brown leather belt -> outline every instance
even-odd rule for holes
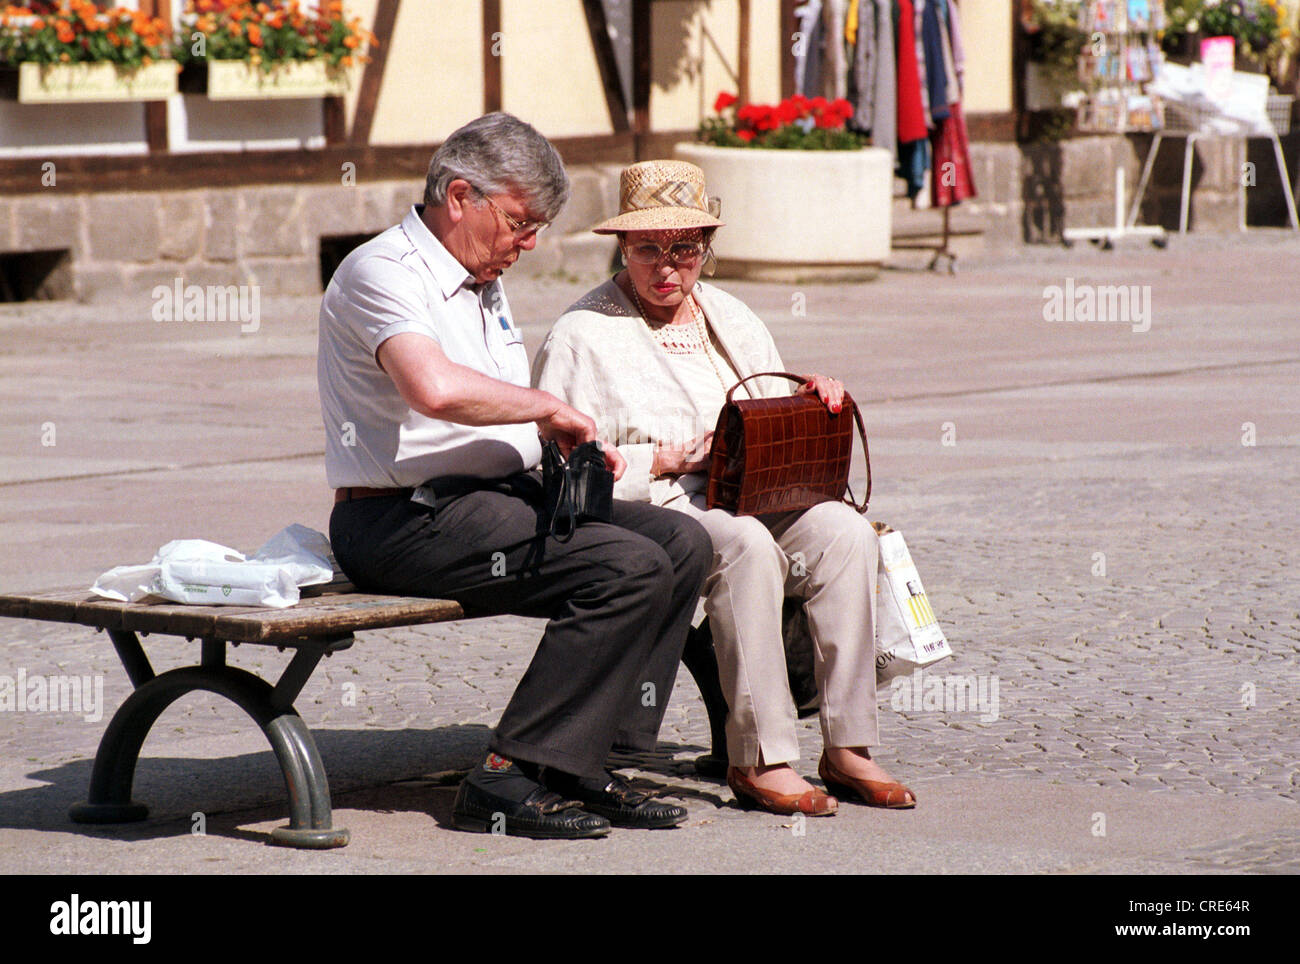
[[[359,487],[346,487],[335,490],[335,503],[350,501],[360,499],[388,496],[392,497],[399,496],[409,498],[415,491],[411,488],[381,488]]]

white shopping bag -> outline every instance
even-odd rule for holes
[[[952,655],[951,649],[935,616],[901,532],[889,531],[879,536],[880,555],[876,599],[876,671],[878,688],[885,688],[892,679]]]
[[[299,602],[299,587],[330,582],[333,576],[328,540],[322,534],[296,523],[277,534],[250,558],[231,548],[203,540],[173,540],[162,547],[148,566],[119,566],[101,575],[90,589],[93,593],[116,601],[131,602],[150,596],[183,603],[207,605],[264,606],[286,608]]]

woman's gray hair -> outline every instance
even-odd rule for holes
[[[433,207],[446,204],[448,184],[455,179],[465,179],[482,194],[518,193],[532,214],[548,222],[554,220],[569,197],[570,185],[562,160],[553,145],[531,125],[507,113],[495,112],[478,118],[453,132],[434,154],[427,173],[424,203]]]

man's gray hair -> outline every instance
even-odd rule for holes
[[[427,173],[424,204],[437,207],[446,204],[448,184],[455,179],[466,180],[484,195],[518,193],[532,215],[549,222],[554,220],[568,199],[570,186],[561,158],[552,144],[532,126],[508,113],[494,112],[482,116],[453,132],[434,154]]]

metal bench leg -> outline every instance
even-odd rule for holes
[[[711,735],[711,752],[696,759],[695,764],[698,772],[706,776],[725,776],[728,758],[725,729],[728,708],[721,688],[716,656],[707,617],[699,627],[689,631],[681,660],[693,676],[706,707]]]
[[[144,820],[148,812],[144,805],[131,800],[131,789],[140,750],[154,722],[172,702],[193,691],[209,691],[232,701],[250,715],[266,735],[284,774],[290,805],[290,826],[272,831],[273,843],[305,848],[328,848],[346,846],[350,835],[346,829],[333,829],[328,782],[316,745],[307,726],[292,708],[277,704],[272,685],[247,671],[227,666],[182,667],[158,675],[138,686],[115,714],[102,738],[93,769],[88,801],[71,807],[70,817],[78,823],[114,823]]]

